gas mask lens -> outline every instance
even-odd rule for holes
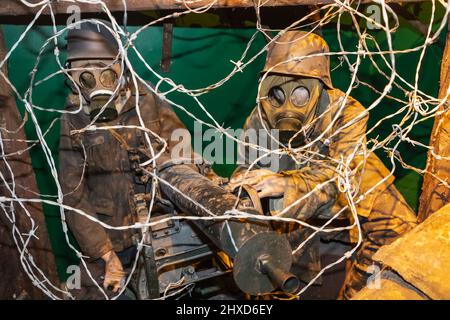
[[[80,76],[79,81],[82,87],[87,89],[91,89],[95,88],[96,84],[95,76],[90,72],[83,72]]]
[[[268,100],[271,105],[275,107],[279,107],[284,104],[285,100],[285,95],[283,90],[281,87],[275,86],[277,87],[272,87],[269,91],[268,96]]]
[[[117,84],[117,77],[116,73],[112,70],[108,69],[100,73],[99,80],[101,84],[101,85],[107,88],[112,88],[116,86]],[[97,81],[96,83],[96,78],[94,74],[90,72],[83,72],[80,76],[80,77],[79,81],[83,88],[89,89],[93,89],[96,87]]]
[[[116,73],[112,70],[110,69],[106,69],[108,70],[103,71],[100,76],[100,81],[103,86],[110,88],[116,86],[117,82],[117,77]]]
[[[299,86],[292,91],[291,96],[291,103],[297,107],[301,107],[305,105],[309,102],[310,98],[310,94],[307,88],[302,86]]]
[[[310,99],[310,94],[307,88],[303,86],[299,86],[294,89],[291,94],[289,98],[293,105],[297,107],[301,107],[306,105]],[[268,100],[270,104],[274,107],[279,107],[284,104],[286,100],[286,96],[282,88],[278,86],[270,88],[268,95]]]

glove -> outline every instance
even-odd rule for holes
[[[113,292],[116,293],[124,286],[125,280],[125,273],[123,270],[122,264],[115,252],[112,250],[101,257],[105,263],[105,272],[103,285],[106,291],[111,287]]]

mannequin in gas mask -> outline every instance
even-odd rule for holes
[[[368,154],[365,135],[368,116],[363,106],[351,97],[334,88],[331,82],[327,43],[316,34],[297,31],[288,31],[279,37],[269,48],[265,67],[262,73],[259,95],[260,104],[254,109],[244,125],[244,129],[279,129],[280,148],[289,145],[293,148],[305,147],[301,153],[293,153],[280,159],[278,172],[273,172],[258,164],[247,173],[248,164],[238,167],[231,178],[229,188],[233,189],[242,184],[252,186],[263,200],[267,200],[267,212],[276,215],[306,194],[310,195],[290,208],[283,216],[310,222],[319,226],[349,204],[343,192],[339,191],[337,181],[341,179],[338,164],[350,160],[350,178],[355,201],[363,194],[363,199],[355,204],[362,231],[362,244],[353,259],[340,292],[340,298],[349,298],[357,291],[366,285],[373,262],[371,258],[379,247],[390,243],[416,225],[416,216],[393,184],[393,177],[387,178],[390,172],[373,152]],[[359,236],[355,228],[349,232],[329,234],[322,233],[312,239],[294,256],[305,282],[311,280],[321,268],[320,258],[323,252],[342,251],[334,256],[333,262],[345,252],[338,243],[355,244]],[[313,230],[298,228],[290,234],[293,249],[311,234]],[[336,221],[352,220],[352,213],[347,208]]]
[[[153,158],[150,148],[142,130],[136,128],[141,126],[136,105],[137,101],[144,126],[151,131],[149,135],[154,154],[159,156],[156,160],[156,169],[159,177],[176,187],[182,184],[196,185],[185,192],[187,196],[218,212],[233,208],[236,198],[200,174],[197,165],[174,158],[171,151],[176,141],[171,141],[171,135],[174,130],[184,127],[170,106],[149,90],[140,88],[136,90],[127,77],[127,72],[122,67],[117,41],[103,24],[87,22],[78,29],[70,30],[67,37],[68,45],[67,65],[71,79],[72,94],[68,98],[66,109],[61,118],[60,161],[60,183],[64,194],[63,203],[83,211],[88,215],[114,227],[132,225],[135,221],[135,205],[132,197],[138,193],[151,193],[152,180],[135,179],[141,163]],[[111,288],[115,294],[122,287],[125,275],[124,266],[132,264],[136,255],[135,240],[135,229],[117,230],[108,229],[80,214],[67,209],[66,216],[68,225],[76,239],[87,262],[88,268],[99,286]],[[88,299],[104,298],[96,285],[86,273],[82,265],[81,289],[72,291],[77,298]],[[154,208],[158,208],[159,201],[164,195],[166,203],[172,198],[172,189],[159,183]],[[181,211],[189,213],[192,203],[174,203]],[[93,122],[97,129],[78,132],[72,132],[88,127]],[[164,151],[164,140],[167,144]],[[108,296],[113,294],[107,290]]]

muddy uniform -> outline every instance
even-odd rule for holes
[[[109,122],[95,124],[99,129],[71,135],[72,130],[82,129],[90,123],[90,117],[82,111],[75,114],[64,113],[61,120],[60,161],[60,177],[64,198],[64,204],[76,208],[97,219],[114,227],[133,224],[135,220],[133,194],[149,191],[150,185],[137,183],[135,172],[130,161],[130,153],[139,155],[142,159],[147,160],[151,157],[150,150],[146,143],[143,131],[132,128],[101,130],[105,126],[121,125],[126,126],[140,126],[135,104],[136,96],[131,96],[116,120]],[[98,259],[109,251],[122,252],[133,245],[133,235],[136,229],[118,230],[105,229],[100,224],[72,211],[67,211],[66,216],[68,224],[82,251],[97,268],[99,276],[102,272],[102,261]],[[156,161],[157,165],[170,162],[172,143],[170,138],[173,130],[184,127],[170,106],[150,92],[139,95],[140,111],[146,128],[168,142],[167,150]],[[163,143],[149,133],[155,155],[162,149]],[[66,111],[73,111],[79,107],[77,98],[71,94]],[[181,165],[194,175],[200,176],[193,166]]]
[[[342,181],[343,167],[338,168],[338,162],[351,160],[349,177],[354,199],[358,218],[362,228],[362,243],[347,274],[341,293],[341,298],[348,298],[365,285],[370,272],[369,267],[373,264],[372,257],[379,247],[392,242],[399,236],[413,228],[416,223],[416,216],[393,184],[394,178],[375,154],[367,152],[365,135],[368,115],[361,104],[339,90],[332,88],[327,61],[323,57],[291,62],[286,65],[278,62],[296,56],[305,56],[328,51],[326,44],[319,36],[302,32],[287,32],[269,50],[265,71],[273,72],[275,80],[268,77],[269,85],[262,84],[261,95],[277,101],[262,102],[260,112],[257,106],[246,121],[244,129],[279,129],[282,136],[284,128],[301,131],[301,127],[291,129],[293,121],[290,117],[284,125],[276,125],[283,120],[275,111],[282,110],[283,114],[295,114],[301,121],[301,125],[310,124],[310,130],[301,145],[315,141],[303,154],[302,161],[296,164],[288,155],[281,158],[278,173],[291,178],[292,184],[285,189],[283,196],[269,198],[267,209],[272,214],[276,214],[320,185],[315,191],[287,212],[285,216],[307,221],[320,220],[319,226],[349,204],[344,193],[339,191],[338,180]],[[327,241],[328,245],[320,245],[318,237],[314,238],[296,254],[296,262],[300,278],[307,282],[313,278],[321,268],[319,251],[329,252],[339,251],[334,260],[351,247],[341,248],[336,243],[354,243],[358,241],[358,232],[356,228],[348,232],[341,232],[337,234],[320,233],[320,238]],[[299,87],[307,87],[309,79],[322,79],[323,87],[317,99],[317,104],[300,104],[302,93]],[[311,229],[301,229],[290,233],[291,243],[294,249],[311,234]],[[335,226],[349,225],[338,222],[347,219],[352,222],[353,216],[348,208],[336,220]],[[248,165],[244,165],[237,168],[234,177],[247,169]],[[300,78],[284,79],[286,75],[300,76]],[[311,85],[307,90],[312,93],[314,89]],[[269,68],[278,64],[278,70]],[[252,169],[265,168],[258,165]],[[298,83],[289,87],[290,82]],[[274,93],[274,88],[281,91]]]
[[[365,284],[366,272],[368,267],[373,264],[371,257],[380,246],[391,243],[395,238],[409,230],[415,225],[416,219],[414,214],[394,185],[392,176],[383,182],[383,178],[389,176],[389,171],[378,158],[375,154],[371,153],[365,161],[363,154],[366,150],[361,147],[351,166],[355,174],[351,180],[353,184],[360,187],[355,199],[372,189],[376,184],[381,183],[364,197],[356,206],[363,234],[363,243],[357,254],[356,259],[348,276],[345,287],[346,296],[358,290]],[[292,176],[296,184],[296,189],[286,190],[284,197],[269,200],[270,211],[274,214],[280,211],[315,188],[319,184],[334,180],[312,194],[288,212],[286,216],[303,220],[314,218],[326,219],[331,217],[348,204],[344,194],[339,192],[335,180],[338,174],[335,166],[332,161],[317,157],[300,167],[290,158],[285,156],[280,159],[280,167],[279,172]],[[334,135],[343,125],[350,122],[364,112],[364,108],[356,101],[349,97],[343,110],[331,130],[309,149],[323,155],[337,160],[348,157],[355,150],[355,146],[365,134],[368,115],[366,115],[352,125]],[[344,94],[338,90],[331,90],[323,93],[329,98],[323,98],[324,102],[330,101],[330,108],[319,122],[311,138],[313,140],[326,128],[336,114],[340,105],[344,98]],[[300,276],[307,281],[311,279],[320,268],[318,247],[313,247],[309,253],[301,251],[301,255],[309,255],[309,263],[313,270],[301,270],[305,272],[309,272],[309,276]],[[244,131],[249,128],[262,129],[257,110],[255,108],[244,125]],[[291,234],[292,243],[297,245],[311,233],[305,229],[302,236]],[[357,230],[352,230],[351,237],[345,235],[344,239],[357,241]],[[348,208],[337,220],[352,217]],[[247,166],[240,166],[235,173],[246,171]],[[342,234],[335,236],[342,240]],[[366,146],[363,139],[361,146]],[[255,169],[264,167],[256,165]],[[322,235],[328,239],[333,237]]]

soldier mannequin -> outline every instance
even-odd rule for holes
[[[90,216],[115,227],[133,224],[135,211],[133,195],[151,190],[151,179],[146,183],[137,183],[130,154],[149,160],[152,156],[143,132],[135,127],[141,126],[136,108],[137,98],[141,116],[146,128],[162,138],[162,140],[149,133],[154,153],[158,154],[164,146],[163,139],[168,146],[156,160],[156,167],[159,177],[175,187],[182,185],[193,185],[185,194],[208,209],[220,214],[233,207],[237,198],[200,174],[196,165],[173,159],[171,153],[173,143],[170,138],[173,131],[184,126],[168,104],[147,89],[137,92],[130,84],[121,66],[117,41],[103,24],[83,23],[79,30],[70,30],[68,34],[68,54],[67,59],[71,77],[81,91],[81,97],[74,86],[74,93],[69,96],[66,110],[61,119],[60,160],[60,181],[64,195],[63,204],[82,210]],[[66,216],[68,225],[75,237],[87,262],[88,268],[97,284],[116,292],[121,288],[125,276],[124,265],[131,264],[135,255],[134,229],[120,230],[105,229],[99,224],[75,212],[68,210]],[[72,290],[78,299],[100,299],[104,297],[82,267],[81,290]],[[155,207],[162,197],[171,200],[174,192],[168,185],[159,184]],[[190,201],[172,201],[178,209],[189,214],[196,208]],[[94,119],[98,129],[75,134],[71,131],[82,129],[89,125]],[[135,126],[124,128],[109,128],[112,126]],[[79,110],[80,98],[84,110]]]
[[[297,31],[288,31],[279,37],[269,48],[260,89],[260,104],[254,109],[244,125],[244,129],[278,129],[281,143],[297,148],[320,138],[308,148],[308,156],[314,155],[304,164],[296,164],[289,156],[282,157],[279,172],[272,172],[259,164],[246,174],[248,165],[239,166],[233,174],[229,188],[233,189],[242,184],[249,185],[256,189],[260,198],[269,199],[268,210],[271,214],[276,214],[296,201],[319,185],[331,179],[332,181],[315,190],[310,196],[290,209],[284,216],[310,221],[314,219],[323,219],[319,226],[348,204],[344,194],[338,191],[336,180],[337,175],[336,163],[352,158],[350,166],[353,173],[352,184],[359,187],[355,200],[374,186],[380,184],[355,205],[361,225],[363,241],[347,274],[340,296],[347,299],[365,286],[370,273],[369,267],[373,264],[372,256],[380,246],[391,243],[398,237],[413,228],[416,223],[415,215],[393,184],[393,177],[382,181],[390,172],[373,152],[365,160],[366,148],[365,132],[368,117],[363,106],[351,97],[347,97],[344,107],[340,110],[345,94],[332,86],[329,67],[328,46],[322,38],[315,34]],[[324,251],[324,245],[310,240],[311,245],[297,254],[296,260],[303,269],[303,278],[306,283],[320,270],[319,248]],[[294,248],[311,234],[311,230],[301,229],[291,233],[291,243]],[[347,243],[355,242],[355,230],[345,237]],[[348,219],[351,215],[348,209],[341,217]]]

